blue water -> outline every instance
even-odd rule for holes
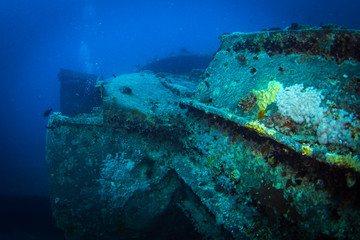
[[[359,10],[360,4],[359,0],[306,0],[300,1],[278,0],[273,1],[263,0],[248,1],[234,0],[157,0],[151,1],[121,0],[0,0],[0,77],[1,81],[0,94],[0,148],[0,194],[10,195],[47,196],[48,192],[45,157],[46,125],[47,119],[43,117],[43,112],[50,107],[59,112],[59,84],[57,77],[60,67],[83,72],[102,74],[105,78],[112,75],[133,71],[138,64],[143,65],[156,58],[166,57],[185,48],[194,53],[211,54],[216,51],[219,45],[218,36],[223,33],[236,31],[247,32],[276,27],[284,28],[294,22],[305,25],[336,24],[352,28],[360,28]]]

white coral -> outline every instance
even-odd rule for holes
[[[305,122],[314,126],[318,142],[323,145],[328,144],[335,144],[344,145],[350,147],[354,147],[356,144],[356,140],[352,134],[355,128],[359,128],[357,120],[355,116],[342,109],[333,111],[325,117],[324,114],[327,110],[320,106],[323,97],[320,92],[311,87],[304,89],[302,84],[296,84],[292,86],[282,89],[277,93],[276,102],[279,110],[282,115],[290,117],[297,123],[301,123]]]
[[[332,114],[324,118],[320,124],[317,130],[317,137],[320,144],[326,144],[330,143],[344,145],[350,147],[352,147],[356,145],[355,139],[352,135],[354,128],[358,128],[356,119],[353,114],[351,114],[342,109],[341,110],[337,110]]]
[[[301,123],[305,122],[309,124],[318,125],[321,121],[323,117],[324,108],[320,107],[321,102],[323,98],[320,92],[315,89],[311,87],[307,88],[303,91],[303,84],[295,84],[295,85],[282,89],[277,93],[276,100],[277,105],[279,110],[282,115],[290,117],[297,123]]]

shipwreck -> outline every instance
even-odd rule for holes
[[[79,90],[68,92],[63,84],[63,113],[55,112],[50,116],[47,132],[47,161],[52,209],[58,227],[63,230],[68,239],[360,239],[360,140],[360,31],[323,27],[226,34],[220,35],[220,46],[206,70],[195,78],[190,75],[145,71],[120,75],[107,79],[91,75],[75,74],[64,70],[59,75],[65,84],[77,84]]]

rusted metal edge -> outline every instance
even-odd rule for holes
[[[90,116],[86,118],[82,117],[70,117],[60,114],[62,113],[55,112],[54,114],[50,116],[47,126],[48,129],[52,129],[57,127],[60,125],[79,125],[98,126],[103,126],[103,120],[102,116],[100,117],[92,117]]]
[[[263,124],[256,120],[252,121],[247,120],[241,117],[222,109],[207,105],[194,100],[181,100],[182,104],[197,109],[206,113],[209,113],[230,121],[240,126],[250,129],[254,131],[261,136],[269,138],[277,142],[290,148],[296,152],[300,154],[305,155],[314,159],[318,161],[337,166],[341,167],[350,168],[360,173],[360,163],[357,159],[352,157],[352,155],[347,155],[345,156],[332,153],[328,150],[326,146],[313,145],[307,144],[302,144],[287,136],[283,134],[272,129],[268,128]]]
[[[289,30],[277,31],[270,31],[246,33],[237,32],[230,34],[224,34],[219,37],[221,44],[221,49],[232,50],[239,53],[243,53],[245,51],[256,54],[262,52],[266,52],[270,57],[276,55],[302,54],[314,56],[322,56],[331,60],[335,60],[339,64],[347,60],[360,62],[360,31],[356,30],[334,29],[303,29],[305,30],[287,31]]]

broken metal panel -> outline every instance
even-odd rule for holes
[[[358,116],[360,112],[359,84],[360,76],[359,47],[360,32],[350,30],[320,30],[284,31],[224,34],[220,37],[221,45],[205,74],[206,78],[199,85],[196,97],[200,104],[193,104],[202,108],[217,108],[229,115],[234,115],[236,119],[242,118],[241,125],[246,125],[261,134],[265,134],[289,146],[298,152],[312,155],[321,161],[326,161],[331,164],[347,166],[360,172],[358,157],[360,149],[359,141],[360,123]],[[318,122],[312,121],[295,122],[290,115],[284,116],[279,110],[276,97],[280,88],[290,91],[295,86],[303,89],[296,94],[313,91],[318,93],[321,103],[318,109],[323,112]],[[288,99],[289,104],[294,104],[293,108],[310,108],[309,103],[304,101],[303,105],[291,102],[299,96]],[[329,121],[336,120],[333,125],[342,126],[335,128],[334,135],[328,129],[333,128]],[[276,84],[280,85],[279,90],[272,86]],[[201,102],[210,105],[202,107]],[[326,138],[320,131],[327,133]]]
[[[288,123],[267,122],[280,114],[275,102],[268,102],[263,115],[260,108],[265,106],[257,103],[269,84],[275,88],[279,86],[275,81],[280,82],[284,88],[299,83],[321,90],[323,108],[334,109],[323,100],[328,99],[338,107],[358,117],[356,90],[358,86],[356,80],[359,76],[358,61],[350,59],[339,62],[321,55],[309,55],[305,53],[283,52],[269,55],[266,51],[252,53],[237,46],[237,52],[231,47],[251,35],[235,33],[223,36],[221,47],[212,61],[196,91],[193,79],[166,74],[139,73],[122,75],[98,83],[97,87],[102,97],[102,106],[89,114],[81,114],[71,118],[57,113],[51,116],[48,124],[47,147],[47,158],[51,198],[54,216],[59,227],[65,232],[68,239],[150,239],[203,239],[285,239],[353,239],[360,239],[360,225],[359,196],[358,146],[343,146],[339,144],[320,144],[316,138],[316,132],[309,124],[292,122],[288,119],[282,119]],[[274,32],[278,39],[294,35],[300,39],[301,32]],[[266,33],[255,33],[249,38],[252,42],[257,37],[266,43]],[[304,40],[314,33],[304,31]],[[289,124],[295,128],[290,132],[285,130]],[[321,32],[316,32],[315,36],[321,36]],[[253,96],[246,98],[253,91]]]
[[[195,156],[197,164],[192,164],[182,161],[183,167],[175,167],[185,180],[200,197],[205,205],[217,216],[217,220],[223,224],[226,229],[234,234],[235,239],[242,239],[242,234],[246,233],[248,237],[259,239],[281,239],[281,235],[285,234],[291,239],[297,237],[297,231],[303,232],[304,239],[312,239],[312,235],[320,235],[324,232],[339,230],[337,223],[331,215],[331,210],[337,203],[330,201],[332,191],[338,191],[347,184],[343,181],[339,186],[333,178],[334,174],[329,166],[295,152],[273,141],[255,134],[249,129],[242,127],[216,115],[203,112],[193,108],[190,110],[196,119],[202,119],[188,126],[193,135],[188,136],[190,145],[202,153]],[[351,210],[347,208],[347,212],[343,217],[344,222]],[[346,179],[340,170],[338,178]],[[308,227],[306,223],[312,222],[315,226]],[[201,177],[194,178],[191,173]],[[353,189],[352,193],[356,194],[357,190]],[[199,182],[193,182],[195,178]],[[315,212],[322,213],[312,215]],[[176,165],[180,163],[173,161]]]
[[[348,99],[338,99],[341,90],[347,92],[351,95],[358,94],[358,83],[359,61],[356,56],[360,54],[360,33],[356,31],[347,31],[347,35],[351,36],[353,44],[349,46],[341,45],[352,50],[344,57],[328,56],[320,52],[327,50],[323,46],[331,46],[335,45],[336,32],[330,32],[317,30],[309,31],[291,31],[247,33],[237,33],[220,35],[221,45],[205,74],[208,78],[200,84],[198,93],[199,99],[209,96],[215,106],[225,108],[236,109],[238,99],[245,96],[254,89],[258,90],[266,89],[268,82],[274,80],[281,82],[285,86],[290,86],[297,83],[302,83],[305,87],[312,86],[323,90],[324,97],[332,101],[339,101],[350,102],[349,96],[343,96]],[[288,43],[291,36],[296,36],[297,42],[305,41],[309,38],[314,38],[317,42],[307,47],[308,51],[303,50],[289,44],[289,52],[282,52],[271,47],[275,44],[280,50]],[[341,104],[341,107],[354,107],[355,111],[359,112],[356,102],[352,104]],[[341,64],[337,63],[341,60]]]

